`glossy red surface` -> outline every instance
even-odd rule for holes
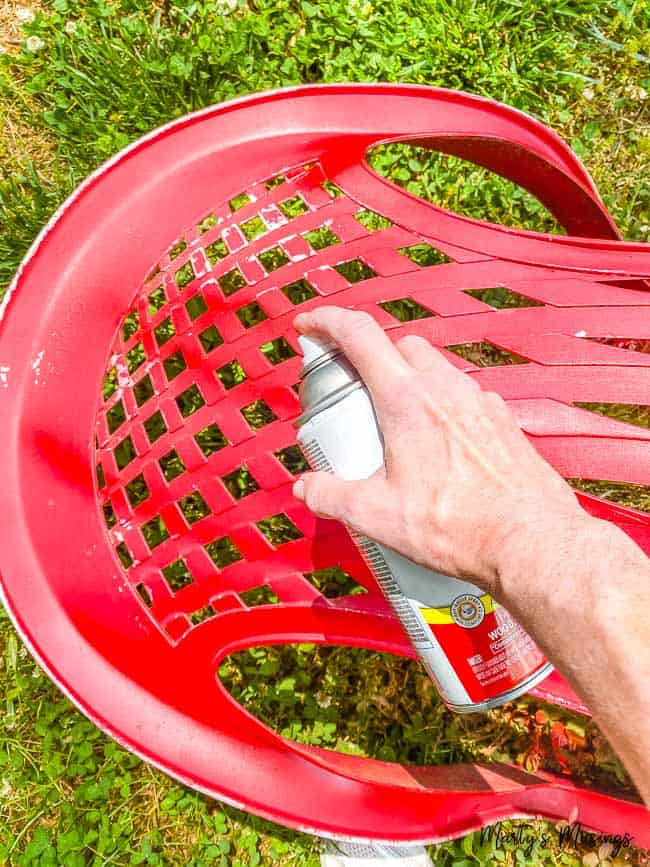
[[[6,303],[0,336],[1,509],[0,558],[4,594],[13,618],[37,658],[60,687],[103,729],[143,757],[202,791],[285,824],[327,834],[390,840],[431,840],[457,835],[509,815],[571,816],[597,831],[634,834],[636,844],[650,846],[649,814],[640,804],[582,788],[567,779],[508,766],[402,767],[297,745],[270,731],[231,700],[215,675],[226,654],[254,644],[298,641],[356,645],[411,656],[411,651],[342,527],[313,517],[291,494],[292,473],[275,453],[294,444],[299,360],[292,320],[297,311],[328,302],[369,310],[392,337],[418,332],[439,347],[486,341],[528,362],[481,368],[447,350],[451,361],[506,398],[539,451],[565,476],[650,484],[649,430],[577,408],[576,403],[650,404],[650,355],[588,338],[642,340],[648,335],[650,251],[644,244],[622,242],[582,165],[558,137],[530,118],[490,101],[442,90],[396,85],[328,85],[271,92],[220,105],[175,122],[139,141],[93,175],[60,210],[27,256]],[[422,201],[375,174],[366,163],[366,150],[380,142],[405,139],[464,157],[503,174],[535,193],[571,234],[550,237],[464,219]],[[650,551],[649,516],[582,494],[584,508],[613,521]],[[330,601],[303,574],[339,564],[370,592]],[[498,310],[468,293],[498,285],[542,303],[538,306]],[[585,712],[578,698],[555,673],[536,692],[542,697]],[[378,303],[409,297],[434,315],[403,323]],[[452,261],[423,268],[399,250],[427,243]],[[240,558],[217,569],[205,546],[228,535]],[[280,514],[291,541],[273,545],[257,522]],[[236,499],[228,474],[244,465],[258,488]],[[267,584],[280,603],[248,608],[241,594]],[[262,399],[276,419],[252,427],[240,410]],[[392,223],[374,232],[355,218],[363,208],[379,213]],[[246,329],[236,312],[256,300],[260,322]],[[320,250],[309,232],[325,226],[339,241]],[[189,586],[173,591],[162,569],[181,559],[175,575]],[[290,286],[303,279],[314,296],[297,306]],[[222,369],[235,358],[247,380],[235,384]],[[116,390],[103,402],[101,392],[106,369],[114,371]],[[213,423],[221,429],[214,452],[201,433]],[[227,203],[244,191],[249,199],[240,209]],[[344,192],[334,198],[322,184],[328,179]],[[191,616],[198,611],[212,615],[197,626]],[[151,427],[159,411],[166,430]]]

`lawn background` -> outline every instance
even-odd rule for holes
[[[580,0],[395,0],[391,2],[280,0],[152,2],[141,0],[56,0],[24,9],[0,0],[0,295],[31,242],[52,212],[87,174],[129,142],[170,119],[212,103],[272,87],[320,81],[403,81],[457,88],[503,100],[538,117],[559,132],[585,162],[626,238],[647,240],[650,232],[650,7],[647,2]],[[2,727],[0,731],[0,865],[198,865],[318,864],[316,841],[213,802],[182,787],[119,748],[82,717],[35,666],[3,613],[0,618]],[[302,646],[248,651],[227,663],[220,672],[233,693],[278,730],[300,740],[393,760],[445,762],[470,758],[507,758],[560,770],[552,724],[560,723],[567,742],[561,755],[582,778],[629,785],[619,762],[593,724],[525,700],[477,720],[452,717],[436,700],[430,684],[416,664],[367,652]],[[457,162],[398,147],[376,154],[376,167],[412,191],[462,212],[530,228],[553,228],[542,207],[520,190]],[[478,864],[647,864],[644,853],[576,850],[559,846],[556,829],[539,822],[526,830],[527,840],[537,839],[534,849],[512,843],[499,849],[475,835],[434,849],[438,864],[462,867]]]

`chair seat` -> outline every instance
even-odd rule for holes
[[[4,599],[20,633],[43,668],[86,715],[128,749],[200,791],[294,828],[362,840],[433,841],[459,835],[506,816],[577,817],[584,826],[609,834],[625,829],[639,845],[650,846],[649,814],[639,802],[597,792],[564,778],[503,764],[421,768],[362,759],[287,741],[250,715],[229,696],[216,675],[220,663],[230,653],[254,645],[289,642],[343,643],[412,657],[411,649],[342,525],[316,518],[290,494],[292,481],[306,466],[295,439],[300,361],[292,320],[296,313],[327,302],[369,311],[394,339],[413,332],[428,339],[485,388],[501,392],[539,452],[567,478],[650,485],[649,429],[603,415],[603,406],[650,404],[650,355],[640,350],[650,322],[650,249],[621,241],[582,164],[553,133],[519,112],[466,94],[413,86],[364,85],[298,87],[240,99],[179,119],[135,143],[93,174],[60,209],[28,253],[5,301],[0,341],[0,413],[5,445],[0,455],[0,560]],[[367,163],[367,150],[380,142],[407,141],[477,162],[525,187],[542,201],[571,234],[551,237],[466,219],[423,201],[376,174]],[[584,508],[623,527],[647,552],[650,548],[649,516],[585,490],[577,493]],[[556,672],[536,690],[537,696],[585,714],[588,710]],[[316,577],[336,567],[368,592],[331,599]],[[494,286],[525,302],[503,310],[484,291]]]

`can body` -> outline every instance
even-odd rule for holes
[[[505,609],[475,585],[424,568],[367,537],[353,533],[353,539],[409,638],[417,654],[448,707],[458,712],[473,712],[500,705],[527,691],[547,676],[552,668],[530,637]],[[329,352],[305,368],[301,390],[304,412],[298,422],[298,439],[312,468],[329,471],[344,479],[363,479],[374,473],[383,464],[383,443],[370,397],[353,367],[339,354]]]

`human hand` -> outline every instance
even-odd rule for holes
[[[295,483],[294,492],[311,510],[324,517],[334,518],[429,568],[473,582],[500,598],[517,592],[515,587],[503,587],[508,563],[523,561],[519,553],[533,547],[533,538],[546,533],[548,543],[594,521],[580,507],[570,487],[537,452],[519,428],[505,402],[495,393],[482,391],[475,381],[449,363],[427,340],[413,335],[401,338],[394,344],[370,315],[329,305],[296,316],[294,323],[298,332],[336,343],[359,372],[370,392],[385,443],[385,466],[366,481],[344,481],[324,472],[306,473]]]
[[[650,805],[650,657],[647,633],[650,586],[647,556],[618,526],[591,517],[581,508],[570,487],[534,449],[516,423],[505,402],[495,393],[483,392],[472,378],[458,370],[424,339],[410,335],[393,343],[369,314],[326,305],[294,318],[298,332],[337,343],[369,388],[385,444],[385,465],[367,480],[345,481],[323,472],[306,473],[294,485],[294,491],[316,514],[341,520],[351,528],[394,549],[426,567],[479,585],[509,609],[584,699],[632,775],[646,801]]]

